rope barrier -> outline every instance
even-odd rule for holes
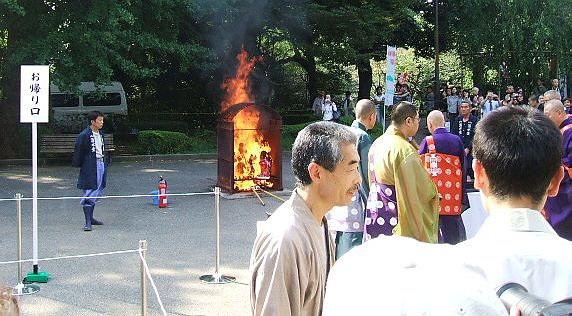
[[[139,249],[138,252],[139,252],[139,256],[144,266],[145,273],[150,282],[156,297],[161,310],[164,316],[167,316],[167,314],[161,299],[159,295],[158,290],[156,286],[149,270],[148,264],[143,256],[142,249]]]
[[[124,198],[147,197],[156,197],[160,194],[139,194],[137,195],[113,195],[103,196],[97,197],[97,199],[118,198]],[[214,192],[200,192],[196,193],[179,193],[161,194],[168,196],[184,196],[207,195],[214,195]],[[57,200],[78,199],[82,199],[86,198],[85,196],[77,197],[71,197],[38,197],[37,200]],[[0,202],[7,201],[16,201],[19,199],[13,198],[1,198]],[[29,200],[33,200],[33,198],[21,198],[22,201]]]
[[[124,254],[137,252],[142,263],[144,265],[145,273],[150,282],[159,305],[162,313],[165,316],[167,316],[167,313],[165,309],[157,288],[153,279],[148,265],[143,255],[143,249],[139,248],[140,249],[128,250],[124,250],[107,252],[90,254],[64,256],[44,258],[38,259],[38,261],[49,261],[67,259],[82,258],[109,255]],[[0,265],[15,264],[15,263],[32,262],[34,259],[26,259],[24,260],[17,260],[0,262]]]
[[[101,253],[89,254],[83,255],[79,255],[65,256],[46,258],[38,259],[38,261],[49,261],[65,259],[79,258],[88,257],[92,257],[108,255],[129,253],[140,252],[140,248],[135,250],[129,250],[117,251]],[[0,265],[12,264],[17,263],[31,262],[34,260],[32,259],[25,259],[23,260],[19,260],[0,262]]]

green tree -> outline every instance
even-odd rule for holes
[[[486,71],[498,69],[502,62],[507,63],[507,72],[503,84],[511,83],[522,86],[526,89],[531,87],[536,77],[555,77],[558,70],[570,69],[572,60],[572,0],[471,0],[455,1],[440,1],[447,23],[443,24],[444,48],[455,49],[464,59],[472,70],[477,84],[483,84]]]
[[[19,64],[50,64],[52,74],[52,81],[64,88],[73,89],[81,81],[108,82],[112,80],[128,80],[138,82],[158,78],[165,73],[176,74],[183,73],[194,67],[203,69],[207,64],[208,50],[196,40],[191,17],[201,11],[195,1],[175,0],[132,1],[122,2],[107,0],[88,2],[59,0],[55,1],[3,0],[0,4],[0,76],[0,89],[3,93],[2,104],[3,114],[0,119],[3,126],[10,130],[18,130],[17,111],[19,104]],[[4,149],[0,156],[11,156],[18,151],[18,139],[3,132],[0,136],[0,144]]]

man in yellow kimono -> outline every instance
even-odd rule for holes
[[[400,102],[394,108],[391,115],[392,123],[381,137],[375,140],[369,151],[369,172],[370,192],[366,209],[366,219],[365,223],[366,239],[377,237],[381,234],[388,235],[398,235],[411,237],[424,242],[436,243],[438,234],[438,220],[439,198],[437,189],[422,165],[418,153],[409,140],[417,133],[420,118],[415,106],[408,102]]]

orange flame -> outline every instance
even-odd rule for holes
[[[254,186],[259,186],[272,187],[272,182],[268,181],[265,176],[269,178],[270,174],[265,174],[265,169],[268,163],[272,164],[271,148],[268,142],[257,128],[260,117],[260,113],[254,109],[246,108],[240,112],[235,118],[234,151],[234,172],[235,188],[242,191],[249,190]]]
[[[245,108],[236,115],[234,119],[234,184],[235,190],[242,191],[249,191],[255,186],[268,187],[272,187],[273,183],[269,180],[272,161],[270,145],[258,128],[260,117],[260,113],[256,110],[252,108]],[[247,52],[243,48],[236,58],[238,62],[236,77],[224,79],[223,88],[226,92],[226,96],[221,105],[221,112],[236,104],[253,102],[255,98],[251,95],[249,77],[255,65],[262,58],[258,57],[250,59]]]
[[[236,76],[233,78],[229,78],[225,79],[222,86],[226,93],[226,97],[222,102],[221,107],[221,111],[224,111],[234,104],[252,102],[254,98],[250,94],[250,88],[249,77],[255,65],[260,59],[260,57],[249,59],[248,53],[242,47],[242,49],[236,58],[238,62],[238,66]]]

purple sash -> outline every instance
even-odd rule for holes
[[[377,237],[381,234],[388,235],[393,235],[393,230],[396,226],[398,222],[398,209],[395,186],[382,184],[376,177],[374,167],[375,161],[373,153],[375,150],[370,151],[369,160],[370,165],[369,170],[372,182],[370,186],[370,194],[369,194],[366,208],[365,231],[365,238],[366,240]]]

